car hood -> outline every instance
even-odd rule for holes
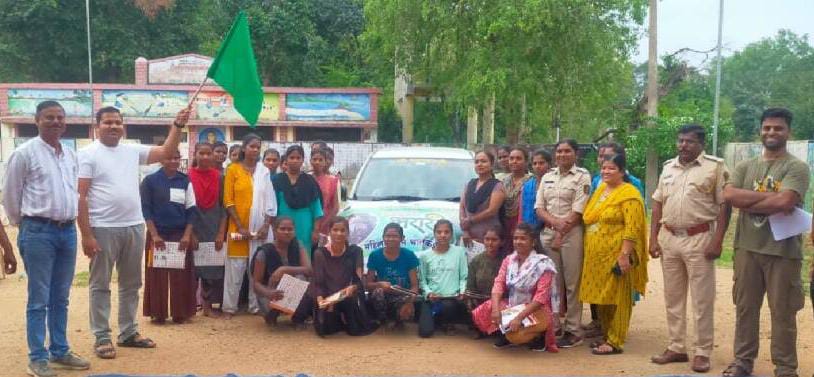
[[[431,247],[433,243],[433,226],[439,219],[447,219],[453,223],[455,241],[460,236],[459,217],[459,203],[447,201],[412,201],[408,202],[392,201],[357,201],[351,200],[345,208],[340,212],[341,216],[348,218],[350,225],[350,242],[363,248],[366,256],[374,250],[384,246],[382,236],[384,227],[391,222],[400,224],[404,230],[405,239],[402,246],[417,252]]]

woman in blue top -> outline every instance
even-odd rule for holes
[[[312,176],[301,171],[304,155],[304,150],[299,144],[288,147],[283,157],[286,167],[285,172],[272,176],[273,185],[276,192],[278,208],[277,215],[291,217],[294,221],[297,240],[303,245],[310,259],[312,252],[312,246],[319,240],[319,222],[323,216],[321,192],[316,181]]]
[[[378,320],[383,324],[388,320],[394,320],[393,328],[403,328],[403,322],[412,319],[414,315],[414,300],[419,290],[417,272],[419,260],[411,250],[401,247],[404,237],[402,227],[396,223],[390,223],[385,226],[383,233],[384,247],[373,251],[368,258],[367,264],[366,287],[371,297],[371,303]]]
[[[145,177],[141,185],[142,210],[148,231],[145,258],[145,276],[143,314],[149,317],[156,323],[163,323],[168,317],[168,304],[170,304],[172,320],[177,323],[183,323],[195,315],[197,282],[194,267],[194,260],[192,252],[196,247],[190,245],[193,231],[193,212],[196,204],[194,191],[188,177],[177,170],[180,165],[180,153],[176,152],[171,158],[162,161],[162,169]],[[186,253],[183,269],[156,268],[152,266],[152,250],[162,250],[166,248],[166,242],[179,242],[178,250]]]
[[[522,186],[519,214],[519,223],[525,223],[530,225],[535,232],[535,239],[539,238],[539,233],[543,225],[543,221],[537,217],[534,206],[539,185],[543,175],[549,171],[552,164],[552,156],[546,149],[538,149],[532,153],[532,168],[533,176]]]

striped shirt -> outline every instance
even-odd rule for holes
[[[12,224],[19,224],[23,216],[36,216],[58,221],[74,220],[78,213],[78,198],[77,183],[78,161],[74,151],[63,146],[60,154],[39,136],[24,143],[13,152],[7,164],[5,175],[3,193],[3,205]]]

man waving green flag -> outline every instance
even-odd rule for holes
[[[229,93],[233,98],[235,108],[251,126],[255,126],[262,108],[263,98],[263,91],[254,56],[247,17],[244,12],[240,11],[231,27],[207,73],[207,77],[212,79]]]

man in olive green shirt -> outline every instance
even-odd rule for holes
[[[774,108],[765,111],[762,116],[760,134],[764,149],[762,155],[738,164],[730,182],[724,189],[724,197],[732,206],[740,209],[734,243],[735,255],[734,259],[735,279],[733,296],[736,307],[736,324],[734,344],[735,361],[723,372],[724,376],[745,376],[751,374],[755,359],[758,355],[760,310],[766,293],[771,315],[771,358],[775,368],[775,376],[797,376],[798,363],[796,345],[797,334],[796,323],[796,313],[805,305],[801,279],[802,257],[802,234],[775,242],[767,217],[773,214],[792,211],[802,205],[809,184],[810,174],[807,164],[788,153],[786,146],[790,133],[792,113],[786,109]]]

